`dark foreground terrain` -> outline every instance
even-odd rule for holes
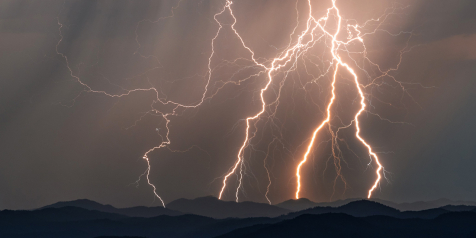
[[[460,205],[456,206],[446,205],[442,207],[419,211],[402,211],[376,202],[363,200],[353,201],[338,207],[315,207],[300,211],[291,212],[286,209],[265,204],[223,202],[210,197],[176,202],[169,208],[143,207],[120,209],[86,200],[58,203],[31,211],[14,211],[8,210],[0,211],[0,237],[15,238],[91,238],[95,237],[108,238],[119,237],[142,238],[163,237],[198,238],[219,237],[224,238],[247,237],[277,237],[407,237],[476,237],[476,207]],[[263,217],[242,218],[247,214]]]

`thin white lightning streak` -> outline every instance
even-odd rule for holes
[[[165,138],[159,145],[148,150],[142,157],[147,163],[147,169],[139,178],[136,182],[137,184],[144,175],[145,175],[148,185],[152,187],[154,195],[159,199],[165,208],[165,204],[162,198],[158,195],[156,186],[151,182],[149,177],[151,168],[149,154],[158,149],[164,148],[171,144],[169,136],[170,132],[169,124],[170,122],[169,116],[177,116],[176,110],[180,108],[198,108],[207,98],[206,96],[211,79],[212,69],[210,64],[215,53],[214,49],[215,41],[219,35],[223,25],[215,18],[223,13],[224,13],[231,3],[227,3],[222,10],[214,15],[214,18],[219,25],[217,32],[211,42],[211,53],[208,62],[208,76],[204,92],[199,102],[193,105],[186,105],[171,101],[164,101],[159,98],[159,93],[156,88],[152,87],[150,88],[126,90],[126,93],[116,94],[110,94],[105,91],[100,91],[94,90],[87,84],[82,81],[79,76],[75,75],[70,65],[68,57],[57,49],[63,40],[63,36],[62,32],[63,24],[59,21],[59,17],[57,17],[57,22],[59,26],[59,32],[60,38],[56,46],[56,53],[64,59],[71,76],[80,84],[86,88],[85,92],[98,93],[110,97],[117,98],[130,95],[132,92],[147,91],[154,91],[156,95],[156,98],[151,105],[151,110],[147,113],[156,113],[161,115],[164,119],[166,121],[165,126],[167,130]],[[152,107],[155,103],[160,103],[164,105],[168,105],[170,104],[175,106],[171,113],[163,113]],[[179,1],[178,5],[172,9],[172,15],[165,18],[173,17],[174,13],[173,10],[177,8],[181,1]],[[137,32],[136,34],[136,40],[140,49],[140,44],[137,38]],[[160,18],[157,22],[164,18]]]
[[[266,86],[260,90],[260,96],[262,107],[260,111],[253,116],[246,118],[246,136],[238,152],[236,161],[229,173],[224,176],[222,189],[219,194],[219,199],[221,199],[227,184],[227,180],[231,175],[235,173],[238,168],[243,162],[243,150],[247,147],[250,138],[249,136],[250,122],[260,117],[264,112],[266,108],[266,103],[264,99],[264,93],[266,92],[273,80],[272,73],[287,65],[297,53],[299,49],[308,47],[309,43],[314,42],[314,31],[317,27],[316,25],[311,31],[311,24],[314,19],[312,16],[312,8],[310,2],[310,0],[308,1],[310,9],[306,28],[299,37],[296,44],[283,52],[280,57],[274,58],[269,68],[260,63],[257,62],[254,57],[254,53],[244,42],[244,41],[234,27],[236,23],[236,18],[233,14],[231,7],[232,1],[227,0],[227,7],[231,15],[234,19],[234,23],[232,25],[233,30],[242,43],[243,47],[247,49],[251,54],[253,60],[256,64],[265,68],[268,72],[268,80]],[[236,192],[236,201],[239,201],[238,193],[242,183],[242,176],[240,176],[239,183]],[[302,44],[304,36],[308,35],[312,37],[306,44]],[[281,65],[278,63],[284,61]],[[239,174],[242,174],[241,169]]]

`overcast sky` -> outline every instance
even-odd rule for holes
[[[213,17],[225,3],[221,0],[145,1],[47,1],[1,0],[0,5],[0,209],[30,209],[58,201],[86,198],[120,207],[139,205],[160,205],[144,180],[133,184],[148,167],[141,155],[161,143],[166,131],[164,118],[146,113],[153,105],[155,109],[170,112],[172,107],[152,103],[156,96],[154,91],[135,92],[120,98],[90,92],[71,75],[64,58],[57,51],[67,57],[72,73],[95,90],[117,95],[134,88],[156,88],[161,98],[191,106],[202,98],[206,81],[212,40],[219,28]],[[474,152],[476,127],[476,2],[471,0],[428,0],[408,1],[336,0],[342,15],[361,24],[367,19],[378,18],[391,6],[399,8],[381,28],[393,33],[412,32],[395,36],[380,32],[366,38],[369,56],[385,70],[395,66],[407,42],[412,50],[405,53],[399,69],[391,75],[405,84],[405,91],[387,77],[379,85],[367,88],[369,111],[361,116],[362,134],[375,149],[385,167],[388,180],[383,182],[373,197],[400,202],[444,198],[476,201],[476,156]],[[218,19],[225,24],[216,41],[211,66],[215,68],[207,96],[215,95],[196,109],[179,110],[179,115],[170,117],[170,146],[150,154],[151,170],[150,178],[166,203],[179,198],[192,198],[219,194],[223,176],[233,164],[245,134],[244,119],[260,111],[259,91],[267,82],[264,74],[238,84],[239,80],[259,72],[260,68],[252,65],[249,60],[238,60],[234,65],[225,61],[250,57],[230,28],[232,20],[228,13]],[[325,53],[329,42],[322,40],[298,65],[296,70],[288,75],[278,73],[266,97],[269,102],[275,100],[282,82],[282,94],[274,117],[269,117],[274,109],[268,108],[264,119],[257,124],[257,136],[245,152],[246,168],[240,200],[264,202],[268,179],[264,165],[269,169],[271,181],[269,197],[273,204],[293,198],[296,184],[295,170],[313,130],[325,118],[324,109],[329,98],[330,74],[313,83],[304,66],[316,63],[310,73],[318,74],[329,62]],[[311,159],[303,170],[303,196],[316,201],[324,201],[365,196],[375,177],[375,164],[368,168],[369,157],[353,135],[355,127],[342,131],[340,146],[343,152],[342,173],[347,182],[347,187],[340,180],[334,185],[336,173],[332,163],[328,129],[319,136]],[[237,19],[236,28],[246,43],[261,60],[273,58],[289,44],[289,36],[299,19],[303,22],[307,10],[303,0],[297,4],[300,15],[295,14],[296,1],[237,0],[232,6]],[[337,87],[337,100],[332,121],[336,127],[342,121],[349,124],[358,107],[358,96],[349,75],[342,71]],[[313,0],[314,17],[322,17],[330,2],[325,0]],[[235,200],[236,177],[232,175],[224,195],[224,200]],[[375,76],[375,68],[370,67],[368,73]]]

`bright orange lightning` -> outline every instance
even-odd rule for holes
[[[258,65],[264,67],[268,73],[267,72],[268,81],[264,88],[260,89],[260,96],[262,108],[258,113],[253,116],[246,118],[246,134],[245,139],[237,154],[237,161],[229,172],[229,173],[224,176],[222,189],[219,194],[219,199],[221,199],[227,184],[227,180],[231,175],[235,173],[239,166],[242,166],[243,160],[243,152],[249,142],[250,138],[249,134],[250,128],[250,122],[260,117],[265,111],[267,105],[264,98],[264,94],[267,90],[273,81],[273,73],[288,64],[299,52],[302,49],[306,50],[310,43],[314,42],[314,36],[313,32],[317,27],[311,28],[311,24],[314,19],[311,15],[313,10],[310,10],[309,14],[309,19],[307,23],[307,27],[299,37],[296,44],[290,47],[281,54],[281,56],[273,59],[270,67],[266,67],[264,64],[258,63],[254,57],[255,53],[250,48],[246,46],[243,40],[234,27],[237,20],[232,11],[231,6],[232,2],[228,0],[226,6],[229,10],[230,15],[233,17],[234,21],[232,28],[236,35],[241,41],[244,47],[251,53],[253,61]],[[238,193],[242,183],[242,175],[240,170],[240,175],[239,184],[236,191],[236,200],[238,203]],[[303,40],[306,35],[311,36],[311,39],[305,44],[303,44]],[[309,6],[311,6],[309,0]]]
[[[279,57],[273,59],[270,67],[267,67],[262,64],[257,62],[254,57],[255,53],[250,48],[246,46],[243,40],[234,27],[237,20],[232,11],[231,6],[232,2],[228,0],[226,6],[234,20],[232,28],[236,35],[241,41],[244,47],[251,53],[252,59],[259,66],[264,67],[267,72],[268,81],[264,88],[261,89],[260,94],[262,109],[256,114],[250,117],[246,118],[245,138],[237,154],[237,159],[235,163],[228,173],[224,176],[222,189],[219,194],[220,200],[226,187],[228,178],[240,168],[239,183],[236,192],[236,201],[240,200],[237,195],[242,184],[242,179],[243,153],[250,140],[250,122],[260,117],[265,111],[267,105],[263,96],[269,87],[273,80],[273,73],[286,65],[313,46],[316,41],[314,37],[316,28],[321,29],[323,33],[331,38],[332,42],[332,46],[330,50],[333,57],[333,61],[337,62],[332,83],[332,97],[327,107],[327,117],[317,128],[312,135],[311,141],[307,148],[304,157],[298,165],[296,172],[297,179],[296,198],[298,200],[301,187],[301,177],[300,172],[301,168],[307,160],[312,148],[318,133],[324,125],[330,122],[331,116],[331,107],[335,97],[335,83],[337,79],[338,65],[344,66],[354,77],[357,88],[361,97],[361,108],[355,116],[355,120],[357,129],[356,135],[359,140],[367,147],[370,154],[376,161],[378,165],[377,173],[378,177],[374,185],[369,192],[369,197],[378,184],[381,178],[380,172],[383,168],[376,154],[372,151],[371,147],[359,134],[360,130],[358,118],[366,108],[365,97],[360,87],[357,75],[354,71],[348,64],[344,63],[338,53],[339,47],[350,43],[357,40],[363,42],[358,26],[347,25],[358,33],[356,37],[350,37],[347,42],[342,42],[337,39],[341,29],[342,18],[336,5],[336,0],[332,0],[332,7],[327,10],[327,15],[317,20],[312,15],[312,5],[310,0],[308,0],[309,12],[306,29],[300,34],[297,41],[294,45],[290,45]],[[325,28],[332,11],[335,11],[338,19],[336,32],[333,34],[329,33]],[[310,37],[309,41],[303,43],[304,37]]]
[[[302,166],[307,160],[310,153],[314,144],[317,134],[325,124],[329,122],[331,117],[331,112],[330,110],[333,103],[335,99],[335,84],[339,65],[336,65],[336,66],[332,83],[332,96],[330,101],[327,107],[327,116],[325,120],[321,123],[313,133],[311,141],[309,144],[306,152],[303,159],[298,165],[296,174],[297,178],[296,199],[299,199],[299,194],[301,186],[300,178],[301,180],[300,170]]]
[[[187,104],[166,99],[159,97],[161,90],[152,86],[143,88],[123,89],[123,93],[113,94],[103,91],[95,90],[81,79],[74,71],[67,56],[58,49],[63,40],[63,24],[58,20],[60,38],[56,46],[56,53],[63,58],[70,75],[85,89],[81,92],[96,93],[115,98],[125,97],[135,93],[153,93],[154,97],[147,112],[135,122],[148,115],[158,116],[165,121],[165,134],[158,133],[161,140],[158,145],[145,151],[141,158],[146,161],[147,169],[139,177],[136,184],[144,177],[148,185],[152,187],[154,196],[159,199],[165,208],[165,203],[157,192],[157,188],[149,178],[151,169],[150,156],[157,150],[167,148],[174,152],[184,152],[170,149],[171,141],[169,137],[171,131],[170,126],[172,118],[180,116],[180,112],[186,109],[197,108],[216,95],[226,84],[231,83],[237,85],[251,78],[266,74],[266,84],[255,91],[259,93],[260,110],[245,118],[246,125],[244,138],[236,155],[234,162],[228,171],[224,174],[218,198],[222,199],[231,175],[236,174],[238,183],[235,193],[235,200],[239,202],[239,193],[243,186],[243,178],[246,174],[245,154],[249,149],[253,149],[254,139],[258,130],[258,122],[266,117],[267,110],[272,112],[267,117],[275,117],[284,82],[290,72],[296,71],[299,60],[303,60],[305,72],[314,79],[302,84],[304,91],[307,84],[314,83],[319,79],[325,77],[333,72],[331,83],[331,96],[326,105],[325,117],[312,133],[303,156],[298,162],[295,174],[297,181],[296,185],[295,198],[299,200],[302,189],[302,177],[301,170],[308,160],[315,146],[317,136],[324,126],[328,125],[332,140],[332,155],[338,176],[346,183],[340,171],[340,159],[342,155],[337,141],[339,130],[349,128],[355,122],[356,129],[355,136],[367,150],[371,160],[375,162],[378,166],[375,172],[377,177],[368,192],[368,199],[378,186],[385,172],[381,162],[369,143],[362,138],[359,118],[366,110],[368,100],[364,92],[371,85],[379,85],[379,80],[385,77],[391,78],[395,82],[405,91],[404,85],[389,73],[398,69],[402,59],[402,55],[407,52],[408,41],[404,49],[400,51],[400,60],[395,68],[384,71],[376,64],[367,58],[367,49],[363,38],[380,31],[393,35],[406,34],[412,34],[407,32],[393,34],[380,28],[389,15],[395,13],[395,8],[389,12],[385,11],[384,15],[377,19],[368,20],[362,25],[357,25],[355,20],[343,20],[335,0],[330,0],[332,6],[328,8],[325,15],[319,19],[315,18],[311,0],[306,0],[308,11],[305,22],[302,22],[303,31],[299,32],[297,28],[301,27],[298,5],[299,0],[296,0],[297,23],[289,37],[289,44],[280,50],[273,59],[265,59],[257,57],[254,50],[249,47],[236,28],[237,20],[232,8],[233,0],[224,0],[218,11],[214,13],[213,18],[218,27],[210,42],[210,51],[207,55],[209,62],[203,61],[207,66],[199,76],[204,78],[203,92],[193,103]],[[334,132],[331,127],[336,116],[333,112],[338,95],[336,91],[336,84],[340,80],[338,72],[344,70],[351,74],[360,99],[360,106],[349,125],[340,127]],[[212,62],[217,57],[215,52],[216,42],[225,27],[229,28],[247,52],[249,58],[239,58],[234,61],[223,60],[218,66],[213,66]],[[237,81],[226,81],[213,92],[212,75],[220,65],[237,65],[241,68],[232,77],[238,74],[242,68],[259,68],[259,72],[244,77]],[[317,77],[308,71],[306,64],[307,53],[320,43],[324,43],[327,60],[322,59],[324,67]],[[154,58],[159,66],[153,67],[135,77],[145,77],[149,80],[147,73],[160,67],[159,58],[153,55],[144,55],[140,53],[141,47],[137,31],[141,23],[146,22],[154,24],[164,19],[175,17],[174,11],[178,9],[183,0],[179,0],[177,4],[173,7],[169,16],[159,18],[155,21],[149,20],[142,20],[137,23],[135,37],[138,47],[135,53],[144,58]],[[366,70],[350,54],[360,54],[369,65],[375,68],[380,74],[370,80],[369,84],[363,84],[359,78],[357,72],[363,72],[371,79]],[[284,72],[285,77],[279,84],[275,100],[270,103],[265,100],[267,94],[275,83],[277,75]],[[270,145],[275,142],[276,138],[268,146],[268,150],[264,159],[264,166],[267,174],[268,182],[265,198],[271,204],[268,195],[270,191],[271,177],[266,163],[269,157]],[[226,14],[234,20],[231,25],[220,22],[219,17]],[[363,52],[353,52],[347,48],[350,44],[357,44],[363,47]],[[362,33],[362,28],[377,23],[372,31]],[[254,65],[243,67],[237,64],[238,59]],[[168,111],[157,110],[157,105],[170,106]],[[345,40],[341,40],[343,33],[347,34]],[[383,120],[388,120],[370,112]],[[312,64],[318,66],[311,60],[307,60]]]
[[[373,151],[370,145],[360,136],[359,117],[366,107],[365,101],[366,99],[364,94],[362,91],[358,77],[354,70],[346,63],[345,64],[337,52],[341,44],[347,44],[356,40],[363,42],[363,40],[360,35],[360,31],[357,30],[358,26],[353,26],[349,25],[346,27],[353,27],[358,33],[357,37],[353,38],[348,38],[348,42],[342,42],[337,39],[341,29],[342,18],[336,5],[336,0],[332,0],[332,7],[327,10],[327,16],[320,19],[317,22],[323,32],[332,37],[332,44],[331,53],[333,57],[333,60],[337,61],[332,84],[332,98],[327,108],[327,117],[314,132],[306,152],[302,160],[298,165],[296,172],[297,180],[297,187],[295,196],[298,200],[301,186],[300,177],[301,179],[300,171],[301,167],[307,160],[309,154],[312,149],[317,134],[324,125],[330,121],[330,109],[335,98],[335,83],[337,75],[338,67],[340,65],[344,66],[353,76],[357,88],[361,99],[360,103],[361,107],[354,118],[356,125],[356,136],[361,143],[367,148],[369,153],[375,160],[378,166],[377,171],[376,169],[377,178],[375,182],[368,193],[368,198],[370,198],[374,190],[378,185],[381,179],[381,175],[380,173],[383,167],[379,160],[378,156]],[[333,10],[335,11],[338,19],[336,31],[333,35],[328,32],[324,28],[329,17],[329,13]],[[319,24],[320,20],[324,22],[324,25]]]

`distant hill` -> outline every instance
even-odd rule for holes
[[[18,211],[6,210],[0,211],[0,223],[6,224],[18,222],[57,222],[76,221],[95,220],[102,219],[117,220],[127,218],[126,216],[112,213],[107,213],[93,210],[89,210],[81,208],[75,207],[63,207],[61,208],[47,208],[38,210],[30,211]]]
[[[316,207],[296,212],[290,213],[281,217],[281,218],[286,219],[290,219],[305,214],[314,214],[337,213],[341,213],[357,217],[380,216],[385,216],[397,218],[414,218],[431,219],[443,214],[451,212],[450,211],[442,208],[438,208],[425,210],[421,211],[406,211],[402,212],[394,208],[373,201],[363,200],[355,201],[339,207]]]
[[[278,238],[283,237],[332,237],[354,237],[351,235],[359,234],[359,237],[366,237],[368,231],[372,229],[372,225],[358,218],[344,214],[325,214],[323,215],[302,215],[296,218],[274,224],[264,225],[260,225],[239,229],[217,238],[236,238],[245,237],[249,238],[268,237]]]
[[[418,211],[436,208],[440,206],[438,206],[430,202],[420,201],[408,203],[398,203],[390,201],[375,198],[370,200],[392,207],[397,209],[401,211]],[[448,204],[444,204],[446,205],[450,204],[449,202]]]
[[[233,217],[238,218],[261,217],[274,217],[289,213],[290,210],[267,204],[250,202],[240,202],[238,203],[230,201],[223,201],[211,196],[209,197],[203,197],[190,200],[188,199],[179,199],[167,204],[168,208],[187,214],[193,214],[215,218],[219,219]]]
[[[472,201],[467,201],[457,200],[455,201],[447,199],[436,199],[438,200],[429,201],[434,204],[435,204],[440,207],[442,206],[449,205],[463,205],[472,206],[476,206],[476,202]]]
[[[474,237],[476,229],[476,213],[460,212],[462,213],[449,213],[432,220],[412,219],[402,219],[380,216],[376,216],[361,218],[343,214],[302,215],[296,218],[273,224],[263,225],[259,225],[238,229],[227,234],[217,237],[218,238],[242,238],[240,237],[255,238],[269,237],[278,238],[311,237],[318,237],[322,238],[333,237],[384,237],[388,238],[399,237],[413,238],[420,237],[446,237],[461,238]]]
[[[297,200],[293,199],[288,200],[278,204],[276,204],[276,206],[290,210],[295,211],[299,211],[319,206],[320,207],[338,207],[349,203],[355,201],[362,200],[358,198],[353,198],[342,200],[338,200],[331,202],[314,202],[310,200],[305,198],[302,198]]]
[[[276,206],[293,211],[297,211],[304,210],[310,208],[312,208],[318,206],[318,203],[312,201],[306,198],[302,198],[298,199],[291,199],[278,204],[276,204]]]
[[[441,209],[445,209],[445,210],[457,212],[462,211],[470,211],[476,209],[476,206],[459,205],[448,205],[446,206],[440,207]]]
[[[463,203],[470,204],[473,202],[455,201],[441,199],[430,202],[396,203],[379,199],[363,200],[354,198],[343,200],[339,200],[332,202],[317,203],[304,198],[297,200],[288,200],[284,202],[273,206],[268,204],[249,202],[242,202],[238,203],[229,201],[222,201],[212,196],[193,199],[179,199],[167,204],[167,208],[159,207],[148,207],[142,206],[126,208],[116,208],[110,205],[106,205],[93,201],[84,199],[54,203],[39,209],[53,208],[75,207],[102,212],[118,214],[130,217],[153,217],[163,215],[174,216],[186,214],[193,214],[220,219],[233,217],[237,218],[260,217],[275,217],[290,214],[286,218],[296,217],[302,214],[344,213],[355,216],[383,215],[401,218],[432,218],[450,211],[470,211],[476,208],[476,206],[462,205],[447,205]],[[363,202],[356,207],[360,207],[369,206],[361,211],[357,210],[350,205],[356,202]],[[389,213],[389,207],[404,212],[393,211]],[[443,204],[440,207],[435,204]],[[387,207],[382,210],[382,206]]]
[[[243,237],[361,237],[473,237],[476,233],[476,208],[468,212],[453,212],[442,208],[438,208],[421,211],[409,211],[401,212],[396,209],[369,200],[353,201],[341,207],[317,207],[276,217],[236,218],[217,219],[209,217],[189,214],[176,216],[163,215],[149,218],[143,217],[131,217],[113,213],[109,213],[76,207],[44,208],[31,211],[12,211],[8,210],[0,211],[0,237],[17,238],[99,238],[153,237],[170,238],[211,238],[220,237],[224,238]],[[225,216],[232,214],[239,216],[246,214],[260,215],[285,210],[267,204],[226,202],[210,197],[191,200],[182,200],[176,201],[182,208],[190,206],[198,212],[214,214],[224,208]],[[101,204],[88,201],[81,201],[82,205],[89,204],[102,208]],[[446,209],[470,209],[467,207],[453,206]]]
[[[357,217],[375,216],[376,215],[392,216],[393,217],[400,213],[400,211],[396,209],[376,202],[365,200],[361,200],[359,201],[355,201],[339,207],[335,208],[335,213],[345,213]]]
[[[269,218],[261,218],[229,219],[219,220],[207,217],[192,215],[168,216],[164,215],[150,218],[134,217],[128,217],[121,215],[96,211],[75,207],[64,207],[62,208],[47,208],[30,211],[12,211],[8,210],[0,211],[0,237],[11,238],[72,238],[111,237],[109,238],[144,237],[191,238],[210,238],[221,235],[236,229],[254,225],[272,223],[280,221]]]
[[[402,203],[398,203],[381,199],[373,198],[369,201],[374,201],[387,206],[397,209],[401,211],[419,211],[443,207],[443,206],[472,206],[476,208],[476,202],[466,201],[454,201],[447,199],[441,199],[430,201],[422,201]],[[338,207],[342,206],[351,202],[362,200],[362,198],[351,198],[342,200],[338,200],[331,202],[315,202],[308,200],[310,199],[302,198],[298,200],[291,199],[275,205],[289,210],[295,211],[299,211],[311,208],[318,207]],[[458,210],[452,210],[454,211],[465,211],[454,208]],[[463,207],[459,208],[463,210]]]
[[[103,211],[106,212],[115,211],[116,208],[110,205],[104,205],[100,203],[91,200],[85,199],[77,199],[79,200],[66,201],[62,201],[49,205],[45,206],[39,209],[48,208],[59,208],[71,206],[72,207],[78,207],[89,210]]]
[[[399,215],[401,213],[396,209],[392,208],[376,202],[365,200],[361,200],[359,201],[355,201],[339,207],[316,207],[296,212],[291,213],[282,217],[283,219],[287,219],[294,218],[301,215],[306,214],[314,214],[337,213],[342,213],[353,216],[358,217],[364,217],[368,216],[381,215],[394,217]]]
[[[464,205],[467,206],[475,206],[476,208],[476,202],[466,201],[454,201],[447,199],[441,199],[430,201],[419,201],[415,202],[397,203],[389,201],[378,199],[372,199],[370,200],[375,201],[385,205],[390,206],[399,210],[404,211],[420,211],[429,209],[438,208],[445,206],[451,205],[456,206]]]
[[[119,214],[132,217],[153,217],[162,215],[166,215],[173,216],[182,215],[182,213],[180,212],[161,207],[149,207],[141,206],[126,208],[116,208],[110,205],[104,205],[97,202],[85,199],[78,199],[80,200],[58,202],[41,208],[39,209],[50,208],[75,207],[83,208],[83,209],[99,211],[103,212]]]

